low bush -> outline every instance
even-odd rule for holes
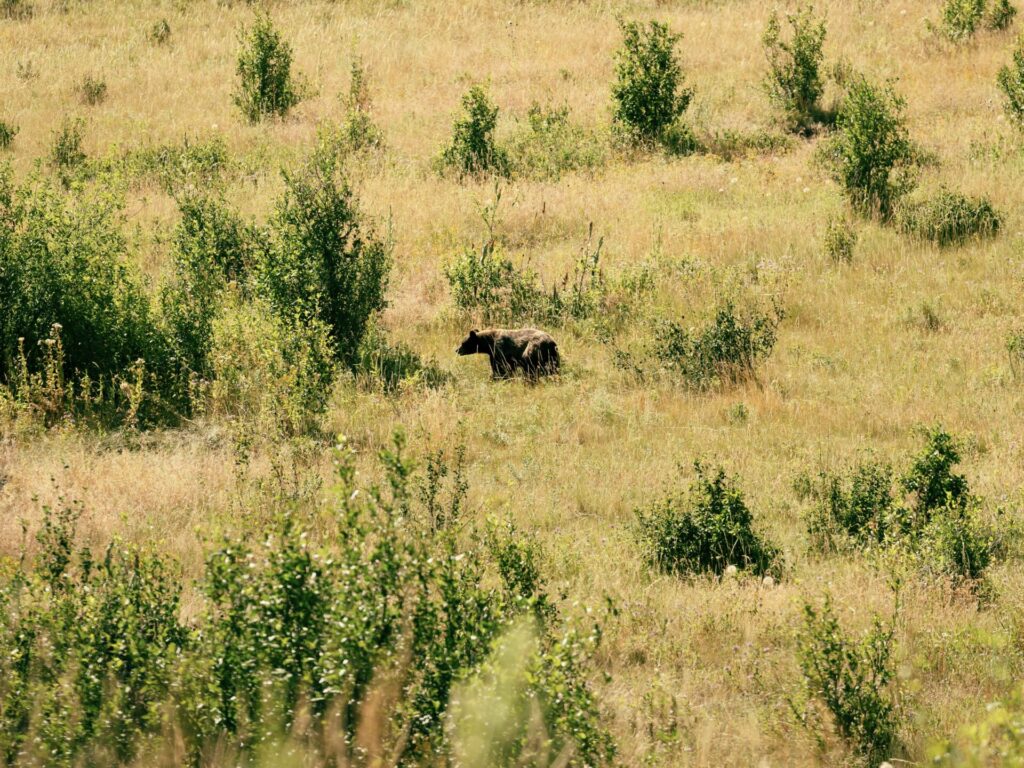
[[[979,517],[980,501],[971,495],[966,477],[953,470],[960,460],[960,449],[957,441],[939,426],[927,431],[925,444],[898,480],[889,466],[871,461],[860,465],[847,475],[821,474],[816,482],[807,483],[808,494],[814,503],[806,515],[807,528],[812,548],[821,552],[835,552],[850,548],[861,549],[883,546],[904,554],[920,572],[984,596],[988,589],[986,570],[997,554],[996,538],[991,528],[981,522]]]
[[[943,188],[935,195],[924,200],[902,202],[897,209],[897,224],[902,231],[930,241],[940,246],[958,245],[971,238],[992,237],[1000,230],[1003,218],[986,198],[971,198]]]
[[[60,172],[68,172],[82,165],[87,158],[82,146],[85,123],[81,118],[65,118],[60,128],[54,135],[53,141],[50,152],[50,163]]]
[[[670,128],[678,122],[690,103],[694,92],[684,86],[684,76],[674,50],[682,35],[671,32],[667,26],[653,20],[646,26],[637,22],[621,22],[622,45],[615,55],[615,82],[612,88],[614,107],[613,122],[628,142],[649,147],[660,142]]]
[[[696,388],[705,389],[715,385],[732,385],[755,379],[757,366],[772,353],[777,337],[777,328],[783,317],[782,309],[774,305],[771,312],[752,309],[745,313],[740,311],[732,300],[727,300],[716,310],[714,318],[702,327],[688,329],[675,321],[664,321],[657,330],[655,354],[668,369],[682,376],[687,383]]]
[[[301,99],[300,89],[292,72],[292,49],[276,29],[267,14],[257,13],[251,29],[242,31],[236,69],[238,84],[233,101],[249,122],[254,123],[271,116],[284,117]]]
[[[165,45],[170,41],[171,35],[171,28],[166,18],[162,18],[153,24],[150,28],[147,36],[150,41],[157,45]]]
[[[993,30],[1000,31],[1006,30],[1012,25],[1013,21],[1017,14],[1017,8],[1008,0],[994,0],[992,4],[987,10],[985,22],[988,27]]]
[[[793,147],[793,138],[783,133],[760,130],[749,133],[731,130],[717,130],[699,140],[695,138],[693,151],[701,151],[718,157],[727,162],[740,158],[748,158],[785,153]]]
[[[1010,121],[1020,129],[1024,131],[1024,38],[1020,39],[1014,50],[1012,64],[1004,66],[999,70],[997,77],[997,83],[1004,96],[1004,109]]]
[[[19,127],[5,120],[0,120],[0,150],[6,150],[10,148],[19,131]]]
[[[72,387],[116,389],[117,382],[132,380],[142,360],[146,372],[148,418],[175,408],[177,382],[167,341],[160,329],[122,231],[121,199],[109,192],[64,192],[45,179],[34,178],[16,186],[9,168],[0,175],[0,297],[0,383],[10,384],[16,369],[32,373],[41,371],[49,354],[44,347],[55,342],[52,328],[60,326],[64,380]]]
[[[795,13],[787,14],[786,19],[791,30],[790,41],[783,40],[780,20],[776,11],[772,13],[762,39],[769,66],[769,72],[765,85],[770,97],[780,108],[790,129],[799,132],[806,132],[826,115],[819,104],[825,87],[820,71],[826,30],[824,21],[815,16],[813,6],[809,4],[800,7]]]
[[[779,550],[760,536],[753,528],[753,518],[735,481],[727,477],[723,469],[710,469],[697,462],[695,466],[696,477],[686,492],[677,491],[645,508],[636,510],[635,535],[650,566],[671,574],[721,574],[731,565],[758,575],[771,574],[778,575],[781,570],[781,556]]]
[[[235,283],[243,291],[247,288],[260,252],[261,235],[255,227],[247,225],[221,199],[192,196],[178,200],[181,219],[173,235],[174,277],[161,294],[162,312],[178,362],[191,374],[202,379],[209,379],[212,374],[209,362],[214,319],[220,311],[224,292],[230,283]]]
[[[892,687],[895,676],[893,653],[894,624],[887,629],[876,616],[871,629],[860,638],[853,638],[844,633],[834,612],[830,596],[826,597],[820,610],[808,603],[804,605],[804,624],[798,638],[798,659],[808,695],[823,704],[830,714],[836,732],[856,752],[871,765],[876,765],[890,755],[895,742],[899,721],[896,700]]]
[[[390,342],[381,328],[375,325],[369,329],[362,342],[359,360],[356,367],[360,380],[373,389],[378,387],[387,392],[393,392],[404,386],[420,384],[430,388],[442,387],[450,381],[450,375],[438,366],[434,359],[424,361],[418,353],[406,344]]]
[[[235,168],[223,137],[215,136],[205,140],[186,137],[179,142],[146,146],[130,149],[118,155],[96,162],[97,171],[120,174],[123,178],[133,181],[148,181],[156,184],[167,193],[176,196],[191,196],[208,193],[220,186],[225,177]]]
[[[81,100],[85,105],[92,106],[98,105],[105,101],[107,92],[107,85],[105,81],[87,74],[79,85],[79,91]]]
[[[441,171],[449,171],[460,177],[490,174],[505,176],[509,171],[509,161],[506,150],[497,143],[495,132],[499,108],[492,103],[484,86],[477,83],[462,98],[464,113],[453,125],[451,142],[442,152],[438,162]]]
[[[985,706],[985,714],[977,721],[961,727],[960,732],[950,739],[932,747],[929,763],[940,768],[983,768],[987,766],[1000,766],[1004,768],[1020,768],[1024,763],[1024,690],[1016,689],[1002,701]]]
[[[114,543],[98,558],[76,539],[74,508],[45,512],[37,556],[26,555],[0,576],[0,750],[5,762],[38,758],[50,765],[221,764],[218,755],[230,754],[230,763],[258,763],[260,755],[288,753],[310,764],[353,764],[387,755],[392,764],[415,765],[468,754],[465,701],[494,673],[494,656],[520,632],[530,641],[516,644],[517,685],[488,691],[489,709],[473,714],[476,734],[503,710],[517,714],[501,728],[503,749],[487,765],[524,765],[537,743],[570,766],[600,766],[612,761],[615,746],[602,724],[588,678],[600,628],[584,634],[562,620],[554,603],[546,596],[532,545],[511,528],[484,536],[464,534],[465,486],[460,465],[432,457],[426,474],[417,473],[397,440],[394,448],[380,453],[383,486],[357,487],[353,452],[337,452],[338,484],[335,500],[321,510],[280,503],[271,521],[252,536],[225,536],[208,556],[186,621],[179,610],[183,581],[173,563],[151,552]]]
[[[285,189],[270,223],[271,238],[259,267],[259,288],[280,316],[302,322],[316,320],[329,330],[334,357],[344,366],[353,367],[358,360],[360,346],[371,320],[385,305],[385,295],[391,264],[390,245],[378,237],[359,211],[358,201],[336,154],[319,145],[297,173],[284,172]]]
[[[25,0],[0,0],[0,18],[14,20],[24,20],[32,17],[35,11],[33,4]]]
[[[834,262],[848,263],[852,262],[858,238],[857,233],[849,221],[844,217],[833,217],[828,221],[823,242],[825,255]]]
[[[1024,330],[1009,333],[1006,344],[1006,349],[1008,354],[1011,371],[1016,378],[1020,379],[1024,379]]]
[[[357,58],[352,63],[350,73],[350,85],[348,93],[344,99],[345,117],[342,129],[345,146],[352,151],[361,151],[369,149],[381,149],[384,145],[383,131],[375,124],[371,115],[372,102],[367,79],[366,70],[361,60]]]
[[[942,13],[941,28],[946,37],[955,42],[963,42],[971,38],[982,24],[985,12],[986,0],[945,0]]]
[[[510,170],[516,176],[554,180],[566,173],[583,170],[592,171],[604,165],[606,158],[606,150],[597,137],[571,121],[567,105],[560,108],[545,108],[535,102],[529,109],[526,121],[510,139],[507,148]]]
[[[858,212],[888,220],[892,214],[898,200],[916,185],[915,170],[919,156],[909,138],[904,112],[905,102],[890,85],[878,86],[861,77],[851,78],[837,116],[835,133],[824,143],[820,156],[852,205]]]
[[[810,491],[815,503],[807,517],[808,531],[813,547],[819,551],[838,551],[844,549],[846,540],[858,547],[879,545],[886,541],[896,500],[893,495],[893,470],[887,465],[871,461],[857,466],[849,477],[822,473]]]
[[[329,403],[336,366],[328,328],[315,318],[280,316],[260,298],[244,298],[232,287],[221,297],[215,313],[204,319],[209,325],[204,364],[209,381],[202,404],[210,416],[233,419],[243,429],[261,437],[274,436],[285,438],[318,432],[320,418]]]

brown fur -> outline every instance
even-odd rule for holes
[[[493,378],[509,378],[519,369],[530,378],[558,373],[560,365],[560,358],[556,342],[547,332],[531,328],[514,330],[498,329],[472,330],[456,351],[458,355],[488,354]]]

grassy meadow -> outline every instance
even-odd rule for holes
[[[1024,673],[1024,552],[1014,534],[1024,522],[1024,369],[1015,371],[1007,340],[1024,328],[1024,136],[1004,114],[996,73],[1010,61],[1020,23],[954,44],[930,27],[943,13],[939,0],[818,1],[816,11],[826,19],[824,104],[837,104],[843,92],[832,73],[851,70],[893,85],[906,100],[907,130],[925,156],[917,190],[950,189],[988,199],[1003,218],[997,235],[943,248],[853,211],[819,159],[825,131],[808,138],[786,132],[766,91],[762,35],[775,3],[764,0],[621,2],[405,1],[269,2],[265,10],[292,50],[302,98],[284,117],[248,123],[233,102],[241,30],[253,23],[255,5],[209,0],[35,0],[31,16],[0,19],[0,118],[19,130],[1,156],[16,181],[57,174],[48,158],[64,119],[82,118],[82,149],[97,168],[144,148],[221,142],[227,161],[217,180],[219,195],[246,221],[268,221],[287,184],[325,127],[343,122],[352,62],[361,59],[383,146],[346,157],[345,168],[365,220],[393,243],[381,332],[439,369],[439,386],[408,380],[390,390],[340,372],[312,431],[282,435],[264,421],[210,407],[148,427],[78,425],[72,417],[48,426],[12,404],[0,429],[0,559],[6,572],[35,550],[44,506],[79,500],[78,541],[100,553],[115,539],[165,554],[181,581],[183,622],[203,612],[198,580],[210,548],[225,532],[252,533],[269,524],[282,495],[304,509],[320,509],[335,483],[333,446],[343,435],[365,482],[382,478],[378,454],[402,428],[413,460],[465,446],[466,524],[508,519],[537,545],[547,591],[567,621],[602,625],[585,674],[603,725],[616,743],[613,764],[703,766],[857,765],[866,762],[807,693],[797,648],[806,604],[830,594],[843,631],[858,638],[877,616],[893,623],[890,691],[900,715],[889,757],[897,765],[928,765],[933,747],[1015,692]],[[957,437],[978,516],[1006,541],[987,570],[985,595],[923,575],[890,549],[821,553],[811,546],[801,480],[844,470],[868,456],[904,471],[936,424]],[[454,348],[485,318],[454,306],[445,266],[489,236],[484,214],[499,195],[492,236],[506,254],[551,287],[601,237],[600,268],[612,284],[643,275],[651,285],[623,312],[546,325],[561,349],[563,373],[545,382],[493,381],[484,356],[456,357]],[[781,575],[673,575],[649,566],[635,535],[635,511],[690,483],[698,458],[733,475],[761,533],[782,551]],[[683,36],[676,48],[693,99],[682,119],[710,145],[760,135],[783,137],[770,146],[684,155],[621,147],[613,134],[611,94],[621,20],[661,21]],[[506,142],[521,132],[532,103],[563,106],[599,154],[597,162],[552,178],[528,174],[459,176],[436,169],[468,88],[483,82],[498,112],[496,138]],[[621,360],[657,346],[656,326],[668,316],[688,327],[706,321],[724,297],[784,310],[773,349],[747,380],[695,389],[665,370],[630,370]],[[64,194],[111,184],[119,189],[124,250],[151,298],[173,279],[177,195],[153,175],[124,165],[110,182],[102,171],[72,182]],[[858,237],[849,263],[830,259],[823,244],[828,223],[849,219]],[[86,75],[107,84],[95,105],[81,94]],[[8,764],[47,764],[41,759],[7,754]],[[159,43],[151,30],[163,19],[171,32]],[[264,765],[313,764],[263,756]]]

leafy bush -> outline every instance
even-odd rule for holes
[[[43,366],[45,341],[53,338],[52,329],[55,323],[62,327],[63,371],[66,380],[83,386],[85,381],[108,386],[129,375],[141,359],[150,373],[146,383],[160,387],[155,394],[171,397],[176,389],[166,341],[159,330],[121,230],[121,201],[110,193],[64,193],[45,180],[32,179],[16,187],[9,168],[0,175],[0,307],[0,382],[9,383],[19,357],[19,343],[24,352],[24,369],[33,373]]]
[[[1024,330],[1011,333],[1007,338],[1006,347],[1009,358],[1011,371],[1016,378],[1024,378]]]
[[[826,32],[824,21],[815,17],[813,6],[809,4],[785,17],[791,29],[791,39],[789,43],[782,39],[781,26],[777,12],[772,13],[763,37],[763,42],[769,66],[769,73],[765,84],[770,98],[781,108],[792,130],[805,131],[824,116],[820,103],[824,87],[820,69]]]
[[[34,12],[34,6],[26,0],[0,0],[0,18],[15,20],[22,20],[30,18]]]
[[[390,343],[382,329],[374,324],[368,331],[361,344],[359,361],[356,367],[363,380],[371,386],[381,388],[386,392],[392,392],[407,384],[420,383],[428,387],[435,388],[445,385],[450,379],[449,374],[438,366],[434,360],[424,361],[414,350],[404,343]]]
[[[361,216],[356,197],[335,154],[321,146],[315,150],[298,173],[284,173],[285,189],[271,221],[272,238],[260,268],[260,286],[276,312],[283,317],[320,322],[329,330],[334,357],[345,366],[352,367],[358,360],[360,346],[371,318],[385,306],[385,294],[391,263],[389,244],[378,238]]]
[[[858,238],[857,233],[849,221],[844,217],[833,217],[828,221],[823,244],[825,253],[831,260],[837,262],[850,263],[853,259],[854,252]]]
[[[1019,128],[1024,130],[1024,37],[1018,43],[1013,53],[1013,65],[1002,66],[997,76],[997,83],[1004,96],[1004,109],[1009,119]]]
[[[986,0],[945,0],[942,16],[942,30],[949,39],[959,43],[971,38],[982,23],[985,9]]]
[[[940,246],[960,244],[972,237],[992,237],[997,233],[1002,223],[1002,217],[986,198],[970,198],[944,188],[934,196],[923,200],[902,202],[897,209],[898,226],[903,231],[931,241]]]
[[[0,119],[0,150],[4,150],[9,149],[19,131],[18,126]]]
[[[329,332],[322,322],[314,318],[279,316],[261,299],[244,299],[236,289],[229,289],[221,296],[216,312],[201,319],[207,323],[203,364],[210,381],[205,404],[208,413],[217,417],[228,417],[262,438],[269,436],[285,438],[316,432],[330,397],[335,370]]]
[[[778,326],[783,316],[781,309],[775,305],[771,314],[756,309],[749,311],[745,318],[732,300],[727,300],[717,309],[714,319],[703,327],[687,329],[675,321],[664,322],[657,330],[655,355],[670,369],[680,374],[692,386],[703,389],[719,384],[732,385],[755,379],[757,365],[771,354],[776,341]]]
[[[648,146],[661,140],[687,109],[692,98],[693,92],[683,86],[684,77],[674,50],[682,35],[671,32],[666,25],[651,20],[646,27],[638,22],[622,22],[621,29],[623,40],[622,46],[616,53],[616,80],[612,88],[614,107],[614,123],[630,141]]]
[[[292,49],[276,29],[267,15],[258,12],[251,29],[242,33],[240,50],[237,61],[236,71],[239,81],[233,101],[252,124],[266,117],[273,116],[282,117],[301,100],[300,90],[292,75]]]
[[[745,158],[776,154],[788,151],[792,146],[792,137],[782,133],[760,130],[749,132],[736,131],[728,130],[716,130],[699,141],[693,137],[694,145],[692,151],[700,150],[729,162],[739,158]],[[671,151],[671,147],[665,147]]]
[[[525,125],[510,139],[508,147],[510,170],[518,176],[555,180],[565,173],[583,170],[595,170],[605,163],[605,150],[594,136],[571,121],[568,107],[545,108],[535,102],[529,109]]]
[[[351,65],[349,90],[344,103],[346,115],[343,130],[346,146],[355,151],[382,148],[384,144],[383,133],[373,120],[370,114],[372,102],[366,79],[366,71],[361,60],[356,58]]]
[[[163,45],[169,42],[171,35],[171,28],[166,18],[162,18],[153,24],[148,33],[149,40],[155,44],[159,45]]]
[[[696,477],[687,492],[676,492],[646,508],[636,510],[635,534],[649,565],[671,574],[723,573],[730,565],[761,575],[768,573],[778,574],[781,568],[781,557],[778,549],[754,532],[752,516],[735,481],[727,477],[723,469],[709,470],[698,462],[694,464]]]
[[[85,123],[81,118],[65,118],[59,130],[54,136],[53,144],[50,153],[50,162],[60,171],[70,171],[82,165],[86,159],[86,155],[82,148],[83,134]]]
[[[515,322],[529,317],[535,313],[540,301],[536,275],[532,272],[518,267],[502,252],[499,245],[490,238],[478,248],[467,247],[461,253],[446,264],[444,270],[450,289],[453,302],[458,309],[478,318],[486,325],[502,322]]]
[[[916,517],[917,524],[929,522],[932,512],[946,506],[965,507],[970,499],[968,482],[964,476],[952,470],[960,461],[960,446],[956,439],[939,426],[927,430],[925,445],[914,459],[910,467],[900,479],[900,485],[905,492],[912,495],[911,511]]]
[[[1009,28],[1017,14],[1017,8],[1008,0],[994,0],[993,4],[988,10],[986,16],[986,25],[991,29],[999,31],[1005,30]]]
[[[885,628],[876,616],[871,630],[858,640],[844,634],[834,611],[830,596],[826,596],[823,606],[819,610],[808,603],[804,607],[804,626],[798,637],[798,656],[807,692],[822,703],[831,714],[835,730],[851,747],[872,765],[887,757],[895,741],[898,722],[895,698],[890,688],[895,672],[892,650],[894,627]]]
[[[79,88],[81,99],[83,103],[89,106],[94,106],[100,104],[105,100],[107,92],[107,85],[104,80],[96,78],[91,75],[86,75],[80,83]]]
[[[823,160],[855,209],[864,214],[877,216],[886,221],[891,215],[896,201],[915,186],[914,169],[916,154],[908,136],[904,115],[905,101],[888,85],[882,87],[874,85],[861,76],[851,81],[837,117],[837,131],[824,145]]]
[[[491,173],[501,176],[508,174],[509,162],[506,150],[497,144],[495,133],[499,108],[492,104],[484,86],[476,83],[462,98],[464,113],[453,125],[451,142],[443,151],[440,157],[440,168],[452,171],[460,177],[481,175]]]
[[[497,531],[488,547],[479,535],[460,536],[466,489],[460,463],[450,468],[441,455],[429,459],[426,475],[416,474],[398,439],[394,448],[380,453],[383,487],[358,488],[352,451],[337,452],[338,494],[323,510],[280,504],[271,523],[253,537],[226,536],[208,556],[187,624],[178,613],[182,581],[171,564],[150,552],[114,545],[98,560],[75,540],[75,509],[45,514],[38,553],[0,575],[0,750],[5,762],[38,756],[49,765],[205,764],[217,753],[247,764],[279,748],[287,733],[291,753],[352,765],[385,754],[401,766],[433,763],[467,747],[461,721],[470,688],[493,673],[492,652],[519,630],[529,634],[515,661],[522,675],[514,690],[494,691],[490,703],[519,713],[501,732],[511,736],[489,765],[522,765],[538,742],[573,766],[605,766],[614,756],[614,744],[602,725],[587,677],[600,632],[563,628],[556,606],[546,597],[532,547],[513,530]]]
[[[999,766],[1003,768],[1021,768],[1024,764],[1024,692],[1016,690],[1003,701],[988,705],[981,720],[963,727],[955,737],[933,747],[929,763],[944,768],[984,768],[988,766]]]
[[[220,308],[222,295],[229,283],[236,283],[244,288],[258,258],[259,233],[247,225],[221,200],[209,197],[184,197],[179,202],[181,219],[175,231],[173,254],[175,273],[173,281],[164,289],[161,298],[163,315],[168,325],[176,357],[189,373],[208,379],[211,373],[208,359],[212,342],[212,323]]]
[[[208,193],[220,183],[233,166],[226,143],[220,135],[204,140],[193,139],[187,136],[179,142],[133,148],[120,155],[97,163],[99,170],[119,173],[128,179],[151,180],[167,193],[176,196],[191,196]]]
[[[822,473],[811,494],[815,501],[807,520],[812,546],[821,551],[836,551],[842,549],[845,540],[849,539],[858,547],[882,544],[886,540],[895,503],[892,491],[893,471],[887,464],[868,462],[857,466],[850,477]]]

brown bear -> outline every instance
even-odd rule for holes
[[[532,328],[514,330],[496,329],[472,330],[456,351],[459,356],[481,353],[489,356],[493,379],[508,378],[520,368],[529,379],[557,373],[561,364],[556,342],[548,333]]]

